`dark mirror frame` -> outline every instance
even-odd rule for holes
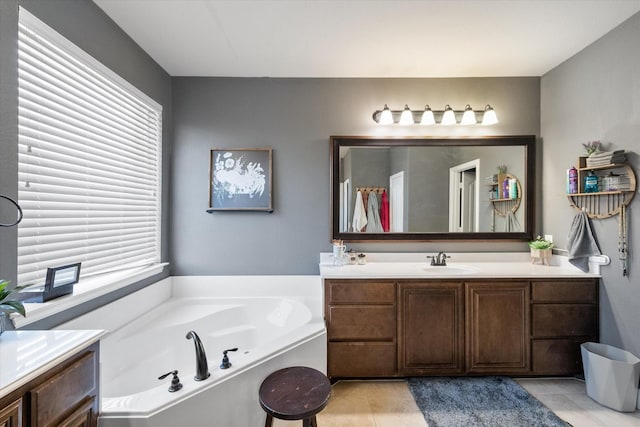
[[[393,137],[355,136],[330,136],[330,175],[331,219],[330,223],[332,240],[342,240],[348,242],[388,242],[469,241],[489,240],[494,241],[528,241],[533,239],[535,203],[535,145],[536,137],[532,135],[522,136],[445,137],[426,137],[404,136]],[[525,176],[523,189],[525,202],[524,211],[525,217],[524,232],[459,232],[415,233],[360,233],[340,232],[339,227],[340,203],[340,147],[392,147],[394,146],[523,146],[525,150]]]

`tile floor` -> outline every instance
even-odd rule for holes
[[[419,411],[409,391],[405,381],[399,380],[387,381],[341,381],[333,385],[332,396],[328,405],[317,417],[318,427],[428,427],[422,415]],[[561,418],[576,427],[640,427],[640,410],[633,413],[621,413],[602,406],[589,398],[586,394],[584,382],[573,378],[537,379],[518,379],[517,381],[534,396],[557,414]],[[301,421],[289,421],[275,420],[274,427],[286,427],[301,426]]]

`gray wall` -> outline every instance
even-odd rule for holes
[[[348,205],[348,218],[353,218],[355,203],[357,192],[357,188],[368,187],[384,187],[388,189],[388,184],[390,165],[390,150],[386,149],[371,149],[354,147],[349,150],[350,154],[350,163],[349,167],[351,180],[351,194],[350,198],[353,202]],[[368,213],[368,197],[364,208]],[[378,202],[380,206],[380,200],[378,197]],[[351,231],[353,229],[347,228]]]
[[[18,6],[23,5],[26,9],[163,106],[163,203],[163,218],[168,219],[170,199],[169,187],[172,138],[171,77],[159,66],[91,1],[87,0],[0,0],[0,193],[17,197],[17,94],[17,48]],[[2,253],[0,260],[0,278],[8,279],[15,283],[16,273],[16,228],[0,228],[0,246]],[[162,260],[169,261],[168,220],[163,226]]]
[[[582,143],[597,140],[610,144],[610,149],[623,149],[633,152],[629,157],[633,167],[638,175],[640,144],[640,50],[637,45],[640,38],[640,12],[602,38],[542,77],[541,84],[541,126],[543,142],[543,190],[541,197],[544,208],[543,215],[544,232],[553,234],[560,247],[566,247],[566,238],[575,210],[569,206],[565,193],[565,171],[577,162],[577,157],[583,155]],[[637,330],[640,323],[640,260],[638,248],[640,244],[640,216],[637,211],[640,207],[640,198],[636,196],[628,209],[629,247],[629,277],[622,277],[617,251],[618,217],[593,221],[593,229],[599,241],[601,250],[612,258],[612,264],[602,269],[601,302],[601,340],[640,355],[640,335]]]
[[[457,151],[453,148],[429,148],[429,155],[419,155],[420,147],[409,147],[408,151],[407,166],[405,170],[405,177],[407,184],[405,199],[407,212],[407,232],[446,232],[449,227],[449,167],[457,163],[452,157],[452,153]],[[425,174],[431,177],[437,177],[440,179],[425,179]]]
[[[318,274],[318,253],[329,250],[329,135],[361,135],[384,136],[409,135],[456,136],[539,134],[539,78],[383,79],[280,79],[258,78],[173,78],[174,145],[171,216],[172,273],[179,275],[215,274]],[[274,151],[274,212],[270,214],[255,212],[225,212],[207,213],[209,153],[210,148],[238,148],[271,147]],[[385,102],[398,109],[406,103],[417,109],[428,103],[434,108],[441,108],[448,103],[459,109],[468,103],[479,109],[489,102],[496,110],[501,123],[491,127],[380,127],[371,119],[373,111],[381,108]],[[440,249],[454,251],[526,250],[526,244],[514,242],[491,243],[434,242],[403,244],[350,244],[355,250],[376,251],[435,251]]]

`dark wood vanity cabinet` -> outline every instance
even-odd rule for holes
[[[22,419],[22,399],[18,399],[5,405],[0,403],[0,427],[19,427],[23,426]]]
[[[525,279],[427,280],[395,280],[325,279],[325,317],[328,333],[328,375],[332,378],[378,377],[434,375],[568,375],[582,373],[579,345],[584,341],[598,341],[598,279],[561,279],[529,280]]]
[[[468,373],[507,374],[525,374],[529,372],[529,355],[530,345],[529,324],[530,320],[529,293],[529,283],[516,281],[498,282],[474,282],[466,284],[466,365]]]
[[[464,284],[460,282],[430,281],[426,282],[399,282],[399,289],[399,356],[400,374],[408,376],[439,374],[460,374],[464,372]]]
[[[580,350],[580,344],[588,341],[598,341],[599,334],[598,279],[584,279],[562,280],[533,280],[531,284],[532,299],[532,373],[536,375],[568,375],[582,372],[582,364]]]
[[[328,338],[328,371],[330,377],[391,377],[396,375],[396,351],[397,347],[396,332],[396,290],[394,282],[369,280],[325,281],[325,314]]]
[[[58,366],[0,399],[0,427],[96,427],[99,404],[99,343],[95,343],[84,350],[62,362]]]

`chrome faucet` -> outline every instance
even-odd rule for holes
[[[431,258],[431,266],[446,266],[446,259],[451,257],[445,254],[447,253],[440,251],[437,255],[433,256],[427,256],[427,258]]]
[[[199,336],[192,330],[187,333],[186,338],[189,339],[193,339],[195,347],[196,357],[196,374],[193,378],[197,381],[201,381],[207,379],[210,375],[208,368],[208,364],[206,354],[202,343]]]

